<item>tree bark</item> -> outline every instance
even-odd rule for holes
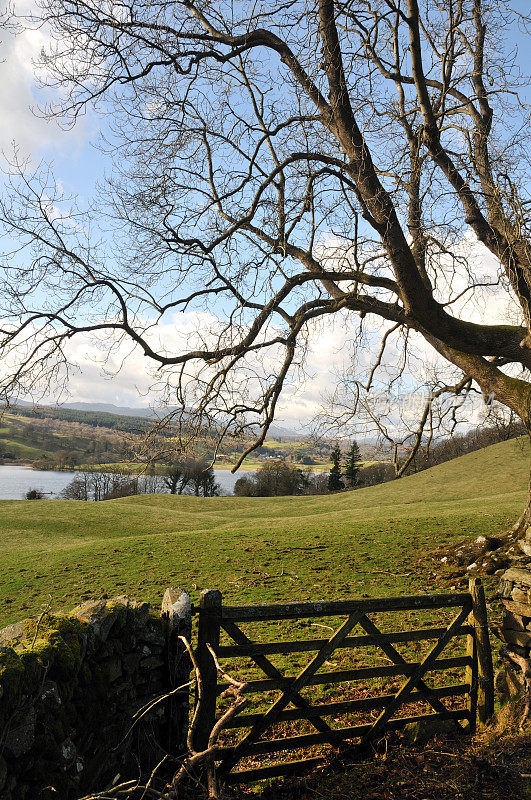
[[[531,473],[527,499],[523,512],[510,531],[517,543],[523,555],[531,556]]]

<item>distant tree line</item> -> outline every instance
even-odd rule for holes
[[[236,481],[234,488],[234,495],[241,497],[259,497],[297,495],[322,494],[327,492],[327,476],[322,474],[313,474],[308,470],[303,470],[280,459],[272,459],[261,464],[257,472],[252,476],[243,476]]]
[[[510,419],[508,420],[498,420],[495,424],[474,428],[463,434],[452,436],[424,447],[422,451],[418,452],[404,475],[410,475],[497,443],[525,435],[526,431],[519,420]],[[362,487],[374,485],[390,481],[396,478],[396,471],[392,463],[385,461],[378,461],[360,469],[357,478],[357,486]]]
[[[216,482],[213,467],[207,462],[200,459],[185,458],[181,460],[174,461],[166,470],[162,478],[164,485],[171,494],[192,494],[205,497],[218,496],[221,492],[220,485]]]
[[[138,416],[124,416],[108,412],[70,409],[41,406],[10,406],[10,411],[24,417],[40,419],[54,419],[85,424],[94,427],[103,427],[128,433],[144,433],[150,430],[153,424],[153,420]]]
[[[148,474],[136,475],[116,470],[101,470],[93,469],[80,471],[60,494],[63,499],[89,501],[101,501],[143,494],[156,494],[160,493],[185,494],[206,497],[219,495],[221,490],[215,479],[213,468],[203,461],[189,458],[177,461],[167,468],[165,474]]]
[[[496,424],[474,428],[463,434],[453,436],[432,444],[417,454],[406,474],[411,474],[445,462],[502,441],[506,441],[526,434],[526,430],[520,420],[510,419],[498,421]]]

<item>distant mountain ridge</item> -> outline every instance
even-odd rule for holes
[[[123,406],[119,406],[109,403],[68,402],[59,404],[45,403],[33,403],[19,399],[11,402],[15,406],[19,406],[41,408],[55,408],[59,409],[64,408],[75,410],[84,411],[104,412],[121,416],[130,416],[152,418],[157,416],[153,409],[146,407],[141,407],[135,408]]]
[[[67,408],[75,410],[84,411],[106,412],[120,416],[127,416],[153,418],[157,418],[159,414],[151,408],[147,407],[138,407],[136,408],[124,406],[119,406],[109,403],[70,402],[54,406],[60,408]],[[161,409],[160,415],[164,414]]]

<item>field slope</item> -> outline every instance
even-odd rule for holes
[[[70,607],[84,599],[124,593],[158,602],[166,585],[180,585],[196,596],[201,587],[218,588],[233,602],[256,602],[391,594],[435,588],[435,578],[422,562],[424,553],[440,544],[484,533],[501,532],[515,519],[523,505],[529,472],[527,444],[520,439],[492,446],[396,482],[333,496],[270,498],[198,498],[147,495],[98,503],[53,500],[37,501],[0,501],[0,626],[40,610],[51,598],[53,608]]]

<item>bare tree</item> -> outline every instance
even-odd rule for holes
[[[315,420],[316,430],[321,436],[325,433],[336,435],[374,437],[374,454],[391,461],[395,477],[400,478],[422,463],[429,467],[431,450],[438,441],[454,435],[460,424],[470,423],[470,417],[473,412],[470,401],[471,396],[477,396],[477,391],[467,375],[452,384],[436,378],[415,391],[411,392],[411,372],[390,375],[387,382],[375,390],[371,384],[371,379],[366,383],[356,377],[356,373],[343,375],[326,406]]]
[[[102,501],[143,494],[159,493],[163,485],[162,479],[158,476],[142,474],[138,475],[119,471],[119,469],[109,470],[92,469],[78,472],[75,477],[62,491],[60,495],[63,499],[87,501]]]
[[[220,486],[216,482],[213,467],[204,459],[185,458],[181,460],[175,460],[166,468],[166,474],[162,476],[162,481],[171,494],[188,494],[193,493],[197,496],[210,497],[220,495]]]
[[[309,493],[311,484],[311,473],[278,459],[264,461],[252,477],[243,477],[237,480],[233,490],[236,496],[254,496],[263,497],[296,495]]]
[[[49,173],[31,173],[22,159],[15,159],[10,193],[2,200],[0,215],[12,237],[18,237],[18,248],[5,256],[1,335],[5,395],[27,390],[68,362],[68,341],[77,334],[104,334],[107,341],[126,336],[168,377],[169,396],[182,407],[184,434],[216,422],[216,434],[258,424],[257,444],[263,442],[283,388],[301,369],[308,333],[317,320],[343,314],[345,327],[354,330],[377,318],[389,323],[380,350],[372,335],[366,338],[378,366],[393,335],[425,341],[486,396],[495,397],[531,427],[531,280],[528,109],[517,94],[525,84],[513,46],[516,36],[528,37],[531,18],[496,0],[312,0],[239,2],[235,0],[130,0],[117,4],[94,0],[41,0],[37,22],[50,30],[55,43],[43,57],[48,83],[58,89],[61,103],[49,111],[71,121],[91,106],[105,114],[106,143],[117,167],[88,215],[65,199]],[[151,330],[174,314],[195,309],[205,313],[196,333],[187,343],[158,342]],[[473,302],[481,303],[492,284],[505,292],[515,311],[499,324],[479,324],[472,315]],[[529,502],[519,524],[524,547],[531,551]],[[463,247],[468,241],[477,249],[472,259]]]

